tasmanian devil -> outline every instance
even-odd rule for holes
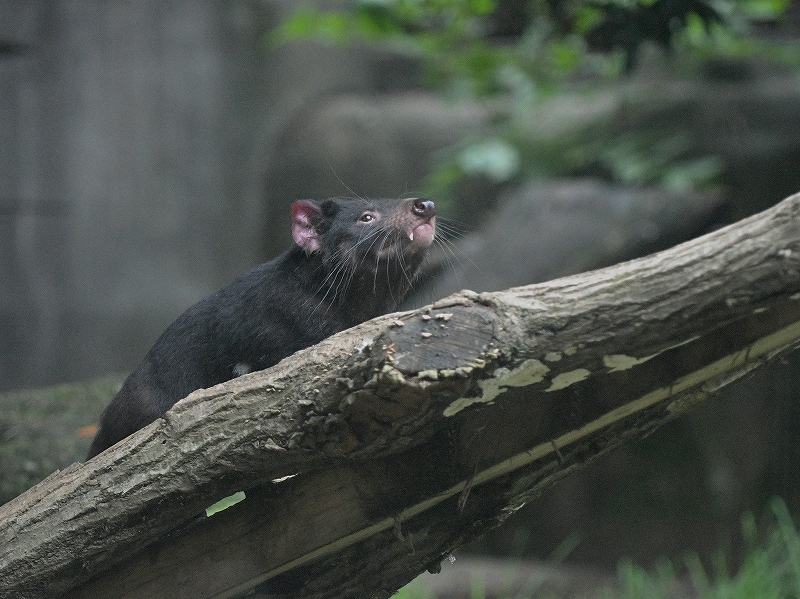
[[[249,372],[269,367],[296,351],[312,345],[337,332],[395,309],[410,289],[427,250],[434,238],[436,209],[432,201],[423,199],[375,200],[334,198],[323,201],[299,200],[292,205],[292,232],[295,245],[282,255],[258,267],[188,309],[166,329],[105,410],[87,457],[91,457],[155,420],[194,389],[205,388]]]

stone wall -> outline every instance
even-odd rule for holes
[[[0,5],[0,339],[0,389],[51,384],[132,369],[166,325],[187,306],[256,264],[281,252],[289,244],[288,207],[295,198],[338,195],[405,196],[422,193],[422,180],[448,146],[485,128],[489,113],[486,106],[449,104],[415,88],[416,67],[410,60],[368,48],[346,50],[306,43],[270,48],[263,35],[297,5],[290,0],[170,0],[163,2],[8,0]],[[749,74],[746,68],[736,81],[695,78],[680,82],[666,72],[644,75],[591,93],[567,94],[544,105],[529,133],[546,148],[561,138],[581,139],[584,130],[662,125],[671,132],[682,130],[699,153],[718,152],[725,162],[731,218],[767,205],[800,188],[800,77],[772,72]],[[477,179],[459,188],[454,215],[476,227],[491,217],[499,187]],[[460,275],[458,286],[484,288],[478,272]],[[495,274],[510,270],[499,264]]]
[[[325,93],[362,90],[374,86],[363,54],[299,45],[269,52],[262,35],[294,5],[290,2],[170,0],[166,2],[10,1],[0,4],[0,40],[9,51],[0,55],[0,337],[0,389],[75,380],[109,371],[131,369],[163,328],[187,306],[266,257],[263,236],[267,220],[287,222],[285,213],[273,214],[273,200],[264,196],[264,180],[280,134],[299,109]]]

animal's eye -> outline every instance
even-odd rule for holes
[[[368,212],[364,212],[359,218],[359,222],[369,223],[376,219],[375,218],[375,217],[372,213]]]

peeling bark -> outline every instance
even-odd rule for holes
[[[254,588],[287,597],[385,597],[459,545],[478,536],[560,478],[617,445],[644,436],[714,392],[800,343],[800,194],[757,216],[659,254],[594,272],[497,293],[462,292],[421,310],[383,317],[344,332],[273,367],[188,396],[161,419],[88,462],[60,471],[0,509],[0,597],[236,597]],[[195,518],[211,503],[241,489],[248,499],[209,519]]]

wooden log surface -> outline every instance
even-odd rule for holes
[[[78,464],[55,474],[0,509],[0,596],[29,597],[236,597],[263,583],[273,595],[299,597],[387,596],[419,572],[434,567],[450,550],[495,526],[527,500],[569,472],[623,442],[642,437],[713,392],[796,346],[800,340],[800,199],[800,194],[759,215],[659,254],[590,273],[497,293],[459,293],[420,310],[383,317],[342,333],[271,368],[190,395],[159,420],[85,464]],[[209,519],[195,519],[210,503],[237,490],[247,490],[247,500]]]

